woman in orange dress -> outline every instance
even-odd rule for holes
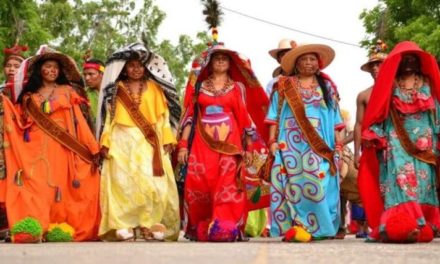
[[[82,114],[79,106],[84,100],[70,87],[70,82],[79,80],[80,76],[75,64],[71,58],[58,52],[51,51],[46,48],[38,55],[29,60],[27,69],[29,78],[18,98],[16,107],[5,97],[3,97],[5,116],[4,120],[5,132],[4,138],[7,172],[7,178],[0,181],[0,202],[5,202],[8,214],[9,225],[13,229],[15,224],[30,216],[40,223],[44,234],[49,230],[51,224],[65,223],[73,240],[77,241],[92,240],[96,238],[99,218],[98,196],[99,192],[99,175],[94,158],[99,151],[99,147]],[[14,241],[18,242],[32,242],[30,241]]]

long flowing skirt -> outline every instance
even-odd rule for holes
[[[111,133],[109,153],[110,158],[105,160],[103,165],[101,183],[101,194],[100,192],[102,216],[99,233],[104,240],[112,240],[112,231],[120,229],[139,227],[148,227],[160,223],[166,226],[167,230],[164,237],[168,240],[177,240],[179,235],[180,227],[178,196],[175,180],[169,156],[162,151],[162,159],[165,175],[161,176],[153,176],[152,164],[153,148],[145,139],[141,131],[136,127],[130,127],[115,125]]]

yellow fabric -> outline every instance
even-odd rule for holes
[[[109,149],[109,159],[104,160],[101,177],[101,191],[100,196],[102,217],[99,232],[100,237],[104,240],[115,240],[114,231],[120,229],[131,228],[139,226],[150,228],[154,224],[160,223],[166,226],[165,236],[167,240],[177,240],[179,235],[180,227],[179,202],[177,189],[171,163],[168,155],[162,153],[162,159],[165,175],[160,177],[154,176],[151,165],[152,161],[153,148],[145,139],[140,130],[134,127],[117,125],[113,126],[110,138],[112,143]]]
[[[246,224],[245,229],[246,234],[251,237],[257,237],[261,235],[265,228],[267,224],[267,212],[266,208],[263,209],[251,211],[249,212]]]
[[[150,123],[161,128],[155,132],[161,134],[162,142],[163,145],[170,144],[176,144],[177,142],[174,134],[172,131],[169,121],[169,112],[166,99],[159,85],[153,81],[148,80],[141,98],[141,102],[139,107],[140,111],[149,122]],[[136,125],[132,118],[119,100],[116,100],[116,105],[114,118],[112,121],[111,126],[118,124],[130,127],[135,127]],[[108,131],[104,130],[101,139],[101,145],[109,147],[109,136]],[[123,86],[123,83],[118,83]]]
[[[177,240],[180,228],[179,200],[173,171],[169,155],[161,150],[163,167],[165,176],[153,176],[152,164],[153,148],[147,141],[139,128],[135,124],[121,103],[116,101],[115,118],[110,122],[109,114],[105,124],[101,144],[109,148],[109,159],[104,160],[102,169],[100,197],[102,217],[99,232],[100,237],[104,240],[115,240],[115,230],[133,228],[138,226],[150,228],[154,224],[160,223],[166,226],[167,230],[165,234],[167,240]],[[164,95],[158,85],[148,80],[147,86],[142,95],[142,101],[140,105],[140,111],[153,125],[161,145],[177,142],[169,125],[169,113]]]

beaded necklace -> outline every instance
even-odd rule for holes
[[[124,84],[127,89],[128,94],[129,94],[133,101],[136,106],[139,107],[141,100],[142,94],[145,86],[143,81],[138,82],[138,89],[136,93],[133,93],[133,91],[130,83],[126,81]]]
[[[313,96],[313,95],[317,95],[317,91],[318,83],[315,76],[313,76],[313,78],[311,82],[307,84],[303,84],[301,81],[299,75],[297,78],[297,85],[300,91],[301,95],[305,98],[309,98]]]
[[[226,94],[231,87],[232,87],[234,82],[233,81],[232,79],[228,77],[227,81],[226,81],[221,89],[216,89],[214,85],[214,82],[212,76],[205,80],[203,89],[211,93],[215,96],[218,96]]]

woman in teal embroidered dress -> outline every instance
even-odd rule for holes
[[[271,236],[282,236],[293,226],[300,225],[314,238],[334,236],[339,228],[339,176],[330,174],[330,163],[314,152],[303,134],[291,109],[284,99],[280,111],[278,107],[279,94],[276,88],[271,97],[271,104],[265,121],[271,126],[270,149],[275,155],[275,160],[272,168],[271,177],[272,186],[271,191],[271,211],[272,217]],[[330,47],[323,45],[303,45],[294,48],[286,54],[282,61],[283,71],[290,72],[294,68],[294,73],[291,77],[298,83],[298,91],[301,96],[307,118],[323,140],[331,149],[335,149],[337,131],[344,128],[338,105],[336,88],[328,76],[319,72],[319,68],[324,68],[330,63],[334,56],[334,52]],[[279,133],[275,140],[274,129],[278,126]],[[276,87],[281,85],[280,80]]]
[[[363,200],[367,202],[366,211],[369,224],[373,231],[369,236],[370,240],[389,242],[430,242],[440,226],[439,204],[436,189],[436,168],[431,164],[418,158],[403,146],[410,143],[417,152],[431,152],[433,164],[438,159],[439,115],[440,108],[438,103],[439,93],[439,70],[432,56],[424,52],[412,42],[403,42],[397,45],[379,72],[378,81],[373,91],[367,111],[367,118],[363,126],[362,139],[373,149],[372,156],[367,159],[363,158],[360,174],[360,189]],[[409,143],[397,132],[400,125],[392,121],[391,112],[393,108],[409,139]],[[377,186],[368,187],[374,179],[367,180],[364,175],[379,175],[376,181]],[[381,197],[379,201],[374,189],[378,189]],[[371,172],[372,168],[377,167],[376,160],[378,164],[378,172]],[[365,150],[363,154],[370,155],[370,150]]]

